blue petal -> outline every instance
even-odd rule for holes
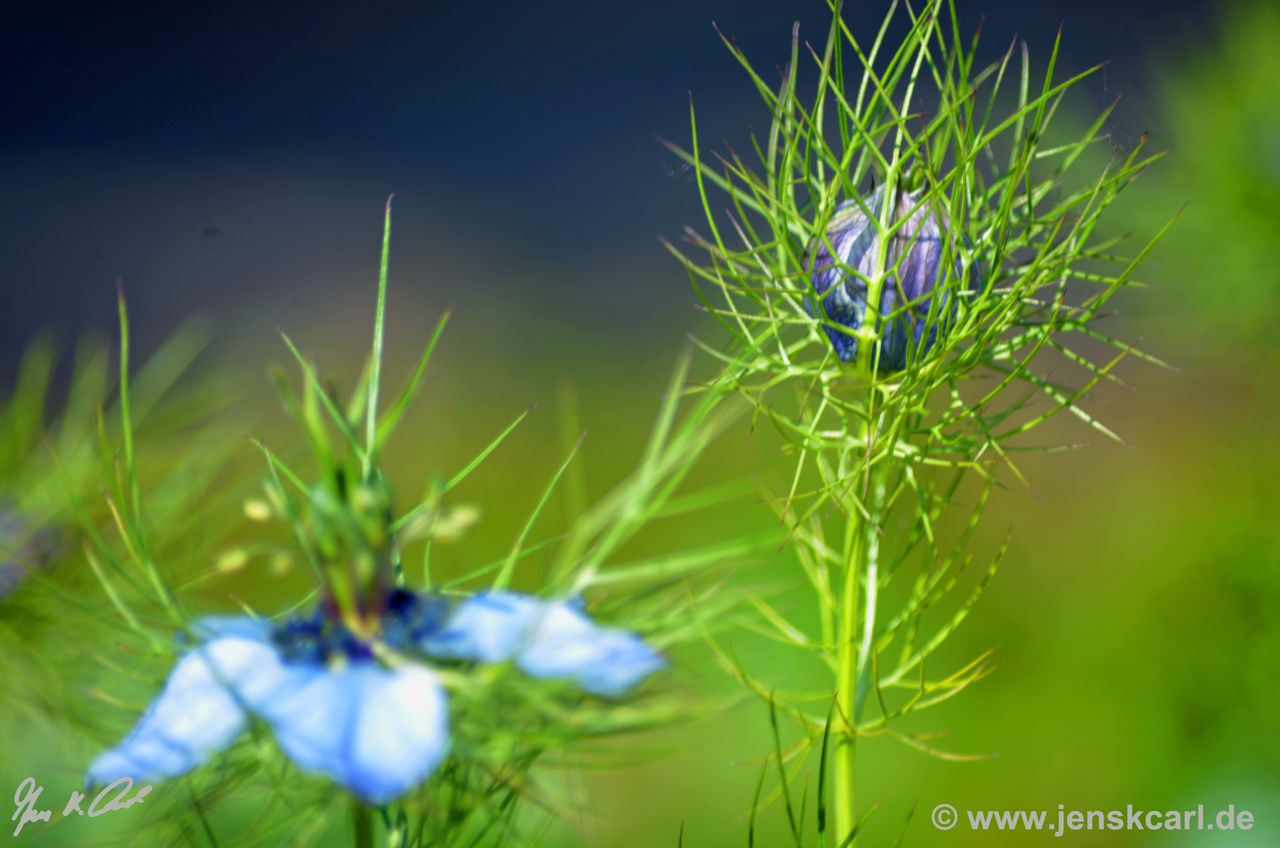
[[[109,785],[122,777],[130,777],[137,783],[159,780],[163,776],[156,774],[152,774],[152,770],[140,765],[126,755],[124,750],[126,746],[122,744],[101,754],[94,759],[86,773],[86,787]]]
[[[621,695],[652,673],[665,665],[665,661],[636,635],[625,631],[598,627],[570,603],[561,601],[547,605],[528,643],[519,655],[517,662],[520,668],[533,677],[572,679],[585,690],[594,694],[609,696]]]
[[[87,777],[89,784],[110,783],[122,777],[143,781],[175,777],[187,772],[230,744],[245,728],[245,715],[233,697],[223,686],[202,653],[194,652],[182,658],[173,669],[164,689],[150,705],[137,725],[119,745],[96,758],[89,768]]]
[[[250,639],[230,637],[216,640],[205,646],[204,652],[219,675],[245,707],[269,723],[275,732],[278,744],[291,759],[306,770],[333,771],[341,768],[340,758],[328,743],[333,727],[344,723],[350,710],[348,690],[336,684],[336,676],[322,665],[285,663],[274,645]]]
[[[235,637],[266,642],[269,638],[272,628],[271,622],[246,616],[209,616],[197,620],[191,624],[191,631],[204,642],[223,637]]]
[[[369,662],[356,662],[336,671],[319,665],[284,663],[274,645],[250,639],[228,637],[213,641],[203,650],[220,675],[244,706],[270,724],[279,748],[303,770],[322,773],[370,803],[381,806],[416,786],[436,768],[448,748],[447,699],[434,673],[422,666],[405,666],[389,671]]]
[[[419,641],[420,647],[428,654],[439,657],[494,663],[510,660],[520,649],[531,626],[539,614],[541,603],[535,598],[514,593],[496,592],[474,596],[460,604],[444,629]]]
[[[561,678],[571,677],[598,659],[598,628],[582,613],[563,602],[555,602],[547,605],[528,643],[520,653],[517,662],[522,670],[534,677]]]
[[[358,795],[374,805],[384,805],[417,785],[436,769],[448,750],[448,713],[447,698],[434,673],[422,666],[405,666],[389,671],[370,665],[361,665],[349,670],[362,695],[349,740],[347,774],[341,782]]]
[[[619,630],[601,630],[600,635],[600,659],[581,670],[576,679],[580,686],[587,692],[608,697],[617,697],[624,694],[651,674],[665,667],[667,661],[635,634]]]
[[[390,671],[370,663],[355,663],[339,671],[317,670],[292,674],[260,704],[260,714],[271,725],[279,748],[303,770],[323,773],[370,804],[384,805],[420,783],[435,770],[448,749],[447,700],[434,673],[422,666],[405,666]]]
[[[355,713],[360,694],[345,672],[332,672],[322,668],[292,668],[275,688],[260,698],[254,709],[273,729],[277,744],[290,759],[305,770],[325,773],[342,784],[346,773],[345,741]]]
[[[261,712],[262,704],[287,681],[299,676],[318,673],[322,667],[307,665],[287,665],[275,645],[258,639],[238,636],[226,636],[209,641],[201,650],[223,683],[230,689],[241,704],[252,712]]]

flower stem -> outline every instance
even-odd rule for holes
[[[373,823],[370,808],[356,799],[353,803],[354,835],[354,842],[355,848],[373,848]]]
[[[842,847],[855,826],[856,816],[855,793],[855,737],[853,728],[856,693],[858,650],[857,612],[859,571],[863,520],[856,509],[851,509],[846,535],[846,564],[839,608],[839,635],[837,654],[836,714],[833,718],[840,730],[837,739],[834,782],[835,844]]]
[[[833,718],[838,724],[834,782],[835,845],[844,848],[856,825],[855,780],[856,737],[854,731],[856,721],[859,660],[858,606],[860,577],[864,567],[864,541],[868,530],[857,504],[855,491],[862,491],[856,479],[866,473],[864,464],[855,451],[850,454],[856,469],[853,473],[855,479],[849,487],[850,497],[843,507],[847,517],[843,556],[845,565],[838,612],[839,617],[837,649],[836,714]],[[867,419],[860,419],[851,429],[856,443],[866,443]],[[872,393],[868,390],[864,395],[863,411],[871,410]],[[862,378],[866,379],[867,371],[859,367]]]

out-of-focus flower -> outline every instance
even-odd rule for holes
[[[421,595],[399,589],[388,594],[377,639],[366,641],[345,628],[333,611],[320,610],[276,625],[246,617],[201,618],[191,628],[199,643],[180,658],[164,688],[123,742],[95,759],[87,774],[90,784],[108,783],[125,776],[141,781],[178,777],[230,745],[245,730],[250,714],[268,723],[281,750],[303,770],[322,773],[370,804],[382,805],[412,789],[434,771],[448,750],[448,703],[435,671],[408,656],[420,652],[437,659],[489,663],[512,662],[531,677],[570,680],[591,694],[619,697],[666,663],[633,632],[596,626],[573,601],[546,602],[518,593],[496,592],[472,596],[455,607],[440,595]]]
[[[666,664],[662,657],[633,633],[618,629],[597,627],[573,601],[544,602],[517,593],[497,592],[475,596],[462,603],[441,631],[420,642],[424,652],[437,656],[485,662],[515,661],[518,667],[532,677],[571,680],[587,692],[610,697],[620,696]]]
[[[933,293],[946,283],[943,253],[951,254],[956,279],[963,279],[962,265],[954,243],[948,243],[949,221],[944,211],[931,209],[927,201],[922,204],[923,190],[912,192],[898,191],[890,215],[890,226],[901,223],[880,257],[882,239],[876,222],[883,208],[885,188],[883,184],[862,200],[872,219],[852,199],[840,205],[829,223],[826,241],[818,240],[812,247],[807,265],[812,275],[812,283],[828,319],[854,331],[862,327],[867,307],[868,279],[874,279],[879,269],[891,269],[884,279],[879,307],[881,316],[897,315],[883,325],[878,370],[892,371],[905,369],[909,348],[929,349],[935,342],[940,325],[944,326],[954,312],[955,301],[948,292],[943,292],[930,321]],[[842,361],[856,361],[858,351],[858,338],[837,328],[823,327]]]
[[[184,774],[233,742],[246,727],[246,713],[255,715],[269,724],[282,751],[303,769],[324,774],[370,804],[385,804],[426,779],[443,758],[448,748],[447,699],[435,673],[426,666],[407,662],[388,668],[378,664],[357,642],[330,644],[331,633],[316,637],[295,621],[278,628],[249,618],[201,619],[192,630],[205,641],[178,662],[164,690],[121,744],[98,757],[88,770],[89,783],[108,783],[126,775],[140,781],[174,777]]]

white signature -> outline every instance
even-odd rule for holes
[[[114,810],[126,809],[136,803],[141,803],[153,787],[149,785],[141,787],[133,798],[126,801],[122,800],[129,792],[133,785],[132,778],[125,777],[117,780],[107,786],[95,797],[88,810],[89,817],[95,817]],[[20,784],[14,796],[14,802],[17,808],[11,819],[19,822],[13,836],[17,837],[26,823],[38,821],[49,822],[53,810],[37,810],[36,803],[43,790],[43,786],[36,786],[34,777],[29,777]],[[74,812],[83,816],[86,812],[80,806],[86,795],[74,790],[61,815],[67,816]],[[98,805],[109,792],[121,784],[125,784],[115,797],[108,801],[99,809]]]

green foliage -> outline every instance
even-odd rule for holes
[[[87,335],[77,346],[66,397],[51,397],[50,387],[57,363],[56,346],[48,335],[35,340],[23,358],[16,385],[0,412],[0,567],[4,570],[0,596],[0,676],[5,680],[6,700],[18,710],[15,717],[84,730],[94,727],[94,706],[75,691],[76,683],[85,684],[99,676],[102,667],[62,636],[69,620],[86,642],[118,628],[118,617],[98,604],[99,590],[77,546],[77,523],[98,537],[116,522],[119,503],[129,507],[128,491],[145,493],[152,507],[147,516],[149,547],[180,563],[227,530],[217,482],[232,451],[211,437],[213,423],[235,425],[228,407],[234,396],[219,373],[178,383],[209,340],[208,332],[194,321],[178,329],[133,376],[132,419],[148,455],[140,464],[125,459],[109,446],[121,440],[122,393],[108,367],[109,349],[103,341]],[[121,579],[137,583],[136,573]]]
[[[786,487],[766,493],[813,590],[820,632],[807,634],[762,599],[755,599],[762,632],[819,658],[831,672],[828,691],[778,693],[717,646],[724,668],[802,730],[800,742],[776,752],[785,800],[810,754],[821,747],[824,788],[828,743],[833,771],[834,845],[851,844],[860,820],[853,800],[856,740],[885,734],[929,755],[962,761],[897,728],[903,718],[956,695],[992,671],[990,651],[957,668],[938,671],[931,657],[970,611],[998,566],[1008,541],[994,552],[966,598],[955,600],[972,559],[971,539],[990,493],[1003,474],[1027,484],[1014,459],[1019,452],[1063,449],[1027,442],[1026,435],[1065,411],[1108,438],[1121,439],[1082,406],[1093,389],[1129,354],[1158,362],[1104,331],[1105,307],[1119,290],[1144,284],[1134,278],[1152,244],[1130,251],[1099,227],[1107,207],[1157,157],[1117,151],[1100,173],[1078,174],[1082,153],[1108,138],[1100,133],[1109,109],[1079,138],[1059,139],[1053,121],[1068,89],[1088,74],[1055,80],[1056,43],[1042,81],[1033,79],[1027,45],[984,68],[975,67],[977,39],[964,40],[954,10],[940,1],[890,12],[872,45],[860,44],[836,12],[820,56],[793,32],[791,62],[777,91],[769,87],[730,40],[724,42],[752,77],[772,116],[767,139],[753,138],[754,162],[731,150],[711,161],[698,144],[696,119],[691,150],[667,146],[695,168],[711,237],[686,231],[696,255],[668,246],[685,266],[700,299],[730,338],[727,348],[699,343],[724,369],[706,388],[737,393],[777,428],[795,465]],[[913,345],[902,371],[877,370],[882,330],[915,304],[876,317],[880,294],[899,270],[884,245],[905,226],[888,197],[904,192],[944,222],[942,278],[927,321],[939,327],[936,345]],[[832,219],[843,201],[857,201],[872,221],[881,251],[870,277],[840,263],[840,271],[866,283],[869,319],[852,331],[827,318],[810,282],[817,246],[831,253]],[[855,363],[837,360],[825,329],[854,333],[861,341]],[[865,209],[866,184],[890,187],[883,208]],[[885,38],[896,15],[908,17],[909,31],[897,46]],[[720,214],[708,194],[708,183],[726,193],[732,208]],[[797,92],[805,68],[817,82],[809,101]],[[957,308],[955,320],[944,321],[937,310],[943,299]],[[813,713],[806,704],[832,699],[831,713]],[[1079,375],[1072,383],[1049,375],[1049,368]],[[803,821],[792,827],[800,843]]]

